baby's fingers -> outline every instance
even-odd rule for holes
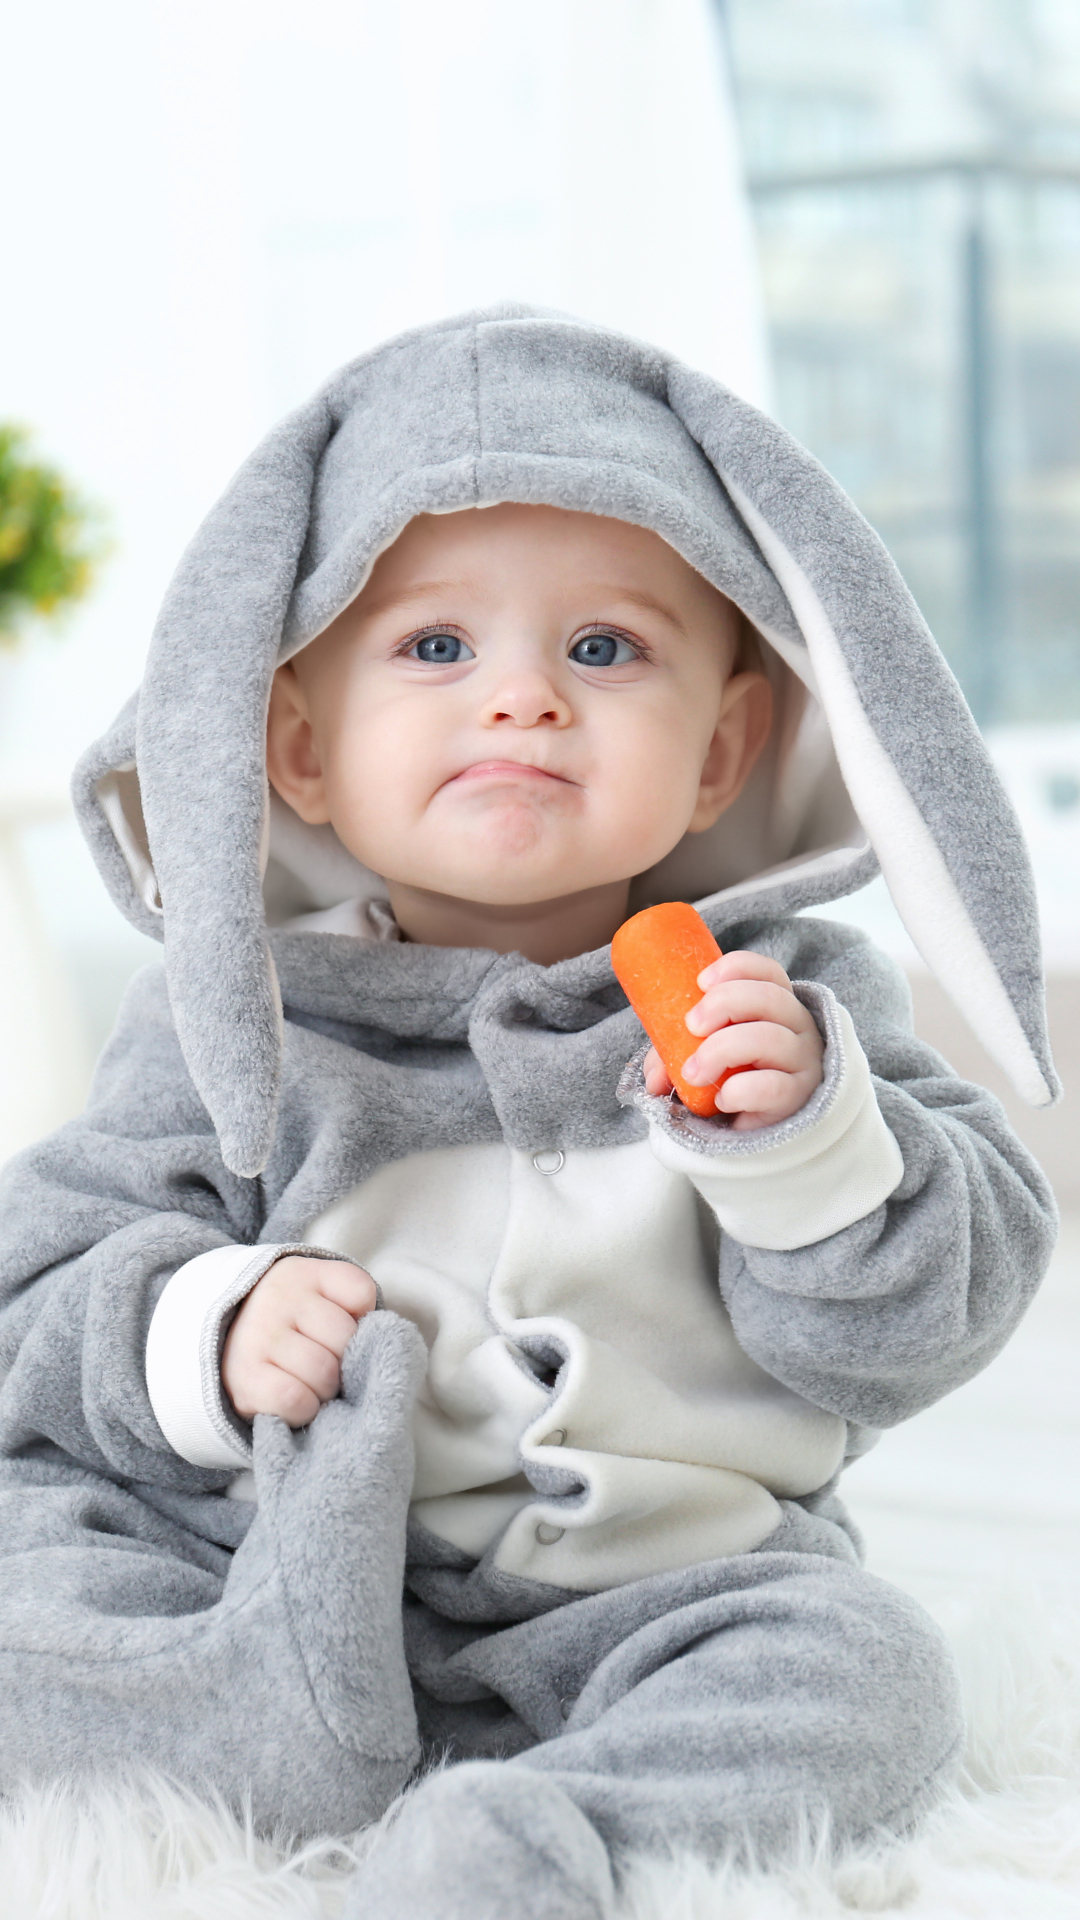
[[[293,1330],[340,1359],[357,1328],[357,1319],[351,1311],[321,1294],[310,1293],[298,1301]]]
[[[746,1068],[760,1068],[790,1074],[798,1073],[809,1065],[803,1037],[786,1027],[769,1021],[745,1021],[726,1026],[704,1038],[683,1068],[684,1077],[693,1085],[707,1085],[723,1074]]]
[[[717,1109],[732,1114],[732,1130],[756,1130],[769,1125],[775,1125],[799,1111],[805,1103],[807,1092],[801,1083],[802,1077],[768,1069],[758,1069],[741,1072],[731,1076],[717,1094]]]
[[[352,1316],[354,1322],[374,1309],[377,1303],[377,1289],[372,1276],[364,1269],[346,1260],[309,1259],[305,1264],[310,1270],[313,1287],[320,1296],[332,1302]]]
[[[673,1091],[673,1084],[665,1066],[655,1048],[650,1048],[643,1061],[643,1074],[646,1090],[652,1097],[665,1097]]]
[[[231,1397],[233,1406],[242,1420],[251,1421],[259,1413],[275,1415],[292,1428],[307,1426],[315,1417],[323,1403],[318,1393],[307,1383],[288,1371],[268,1361],[248,1361],[235,1370]]]
[[[278,1329],[269,1342],[264,1356],[271,1364],[290,1375],[317,1396],[320,1403],[334,1399],[340,1387],[340,1363],[336,1353],[296,1328]]]
[[[322,1404],[334,1398],[340,1387],[340,1366],[336,1354],[293,1328],[277,1328],[257,1352],[237,1356],[232,1365],[227,1384],[233,1406],[242,1419],[251,1420],[256,1413],[276,1414],[292,1427],[308,1425]]]
[[[788,988],[769,981],[754,979],[737,979],[712,986],[686,1016],[687,1029],[695,1035],[707,1035],[731,1023],[768,1021],[802,1034],[815,1028],[811,1014]]]
[[[737,980],[754,980],[769,983],[791,992],[790,980],[782,966],[772,958],[749,950],[735,950],[722,954],[719,959],[710,963],[698,977],[698,983],[703,989]]]

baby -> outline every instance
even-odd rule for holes
[[[834,1485],[846,1460],[989,1360],[1038,1284],[1053,1239],[1053,1200],[995,1103],[914,1038],[904,980],[855,930],[801,911],[845,895],[882,868],[921,948],[1029,1099],[1052,1099],[1030,878],[1016,825],[954,684],[882,547],[829,478],[769,420],[658,352],[561,317],[510,307],[420,330],[351,365],[258,448],[197,536],[169,591],[140,693],[79,767],[75,795],[108,886],[133,922],[165,938],[166,965],[134,980],[82,1119],[12,1163],[0,1273],[2,1783],[149,1764],[252,1805],[259,1824],[349,1831],[412,1790],[349,1893],[355,1920],[451,1920],[513,1909],[529,1920],[612,1914],[624,1861],[643,1852],[784,1854],[808,1828],[836,1842],[909,1827],[946,1777],[961,1738],[955,1679],[941,1636],[908,1598],[870,1575]],[[611,974],[609,940],[628,914],[659,899],[694,899],[725,953],[701,975],[690,1080],[725,1083],[707,1120],[682,1107]]]
[[[345,848],[383,878],[401,936],[423,944],[520,953],[544,966],[606,945],[629,912],[630,883],[690,834],[710,828],[738,794],[768,734],[773,707],[769,680],[740,663],[748,645],[739,613],[653,532],[593,515],[510,504],[413,521],[379,560],[361,594],[301,656],[278,670],[271,695],[266,765],[275,790],[308,823],[330,822]],[[374,1280],[356,1267],[293,1255],[278,1260],[243,1303],[224,1342],[223,1377],[232,1406],[244,1421],[264,1412],[304,1426],[339,1389],[339,1364],[360,1316],[376,1305]],[[687,1022],[704,1043],[686,1070],[691,1082],[708,1083],[735,1067],[718,1100],[734,1129],[776,1125],[803,1107],[821,1081],[822,1038],[779,963],[766,955],[735,952],[715,964],[700,981],[706,994]],[[672,1092],[658,1058],[650,1052],[643,1077],[654,1097]]]

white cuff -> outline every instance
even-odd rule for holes
[[[699,1144],[686,1145],[653,1119],[650,1124],[651,1147],[664,1166],[688,1176],[714,1213],[722,1230],[744,1245],[771,1250],[791,1250],[815,1244],[870,1214],[890,1196],[904,1175],[901,1150],[878,1107],[869,1067],[849,1013],[829,995],[827,1061],[831,1095],[810,1124],[793,1128],[787,1122],[782,1138],[770,1141],[751,1132],[727,1133],[722,1151],[705,1152]]]
[[[232,1312],[285,1249],[274,1246],[223,1245],[206,1252],[181,1265],[164,1288],[149,1326],[146,1353],[146,1376],[150,1403],[167,1442],[180,1456],[196,1466],[223,1469],[249,1466],[252,1454],[250,1432],[230,1409],[219,1378],[221,1350]]]

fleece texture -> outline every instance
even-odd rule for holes
[[[717,834],[689,840],[641,882],[640,898],[707,897],[733,889],[783,912],[786,869],[794,860],[813,866],[821,899],[852,890],[881,863],[914,938],[985,1042],[1036,1105],[1058,1093],[1045,1031],[1035,897],[1020,831],[954,680],[881,543],[835,483],[780,427],[714,382],[644,345],[548,312],[507,307],[420,329],[353,363],[265,438],[195,536],[166,596],[139,696],[79,767],[75,801],[116,899],[139,925],[164,932],[172,1004],[185,1058],[236,1173],[259,1173],[272,1150],[281,1071],[280,997],[266,941],[262,873],[267,804],[262,735],[273,668],[320,633],[360,589],[376,557],[414,515],[516,500],[596,512],[652,528],[743,610],[768,643],[786,687],[774,748]],[[371,881],[353,861],[352,892]]]
[[[164,936],[166,963],[135,978],[82,1117],[15,1160],[0,1184],[0,1787],[144,1762],[253,1806],[259,1825],[347,1829],[381,1814],[422,1764],[452,1758],[457,1771],[420,1785],[356,1886],[356,1915],[606,1914],[630,1850],[784,1851],[807,1820],[840,1841],[914,1819],[957,1746],[956,1684],[939,1636],[913,1605],[866,1575],[833,1482],[788,1499],[761,1544],[586,1594],[512,1573],[411,1523],[413,1400],[427,1385],[417,1329],[387,1310],[365,1319],[346,1355],[344,1392],[300,1434],[259,1419],[252,1438],[257,1504],[227,1496],[232,1470],[182,1458],[167,1442],[148,1395],[145,1351],[154,1308],[177,1269],[214,1249],[300,1246],[310,1224],[392,1161],[494,1142],[530,1153],[640,1146],[653,1122],[699,1192],[816,1123],[811,1112],[747,1140],[716,1122],[705,1137],[650,1101],[630,1063],[643,1039],[603,949],[544,968],[515,956],[378,939],[380,885],[335,840],[267,804],[262,732],[272,670],[332,621],[412,514],[517,499],[610,514],[653,528],[743,608],[768,643],[780,726],[722,832],[696,836],[639,881],[635,900],[694,897],[721,943],[774,955],[827,1027],[833,999],[859,1040],[876,1106],[903,1163],[881,1201],[808,1244],[719,1230],[703,1204],[717,1284],[737,1344],[767,1375],[846,1428],[847,1455],[967,1378],[999,1350],[1033,1294],[1054,1238],[1054,1202],[995,1101],[915,1039],[904,980],[853,930],[804,915],[885,868],[906,886],[910,925],[1033,1098],[1052,1095],[1028,867],[1008,808],[955,686],[879,543],[822,470],[760,414],[658,352],[558,316],[511,308],[421,330],[353,364],[263,442],[197,535],[169,590],[141,691],[80,767],[78,805],[110,888],[133,921]],[[544,1500],[573,1502],[555,1459],[535,1469]]]
[[[152,1412],[144,1374],[148,1325],[164,1287],[179,1266],[218,1245],[302,1244],[308,1224],[388,1162],[429,1150],[494,1141],[525,1149],[617,1147],[646,1137],[647,1114],[619,1099],[620,1075],[642,1036],[601,952],[542,968],[517,955],[369,943],[333,935],[273,933],[271,940],[286,1006],[281,1122],[264,1175],[246,1180],[231,1172],[182,1054],[161,969],[137,975],[96,1075],[85,1115],[12,1162],[0,1186],[5,1228],[0,1248],[0,1454],[12,1457],[48,1444],[92,1472],[210,1496],[226,1486],[228,1470],[198,1468],[171,1451]],[[1052,1247],[1057,1219],[1048,1187],[990,1094],[957,1078],[911,1031],[910,999],[902,975],[856,931],[819,919],[743,920],[730,907],[710,912],[720,942],[772,954],[792,977],[819,982],[848,1010],[870,1068],[879,1107],[902,1152],[904,1176],[882,1206],[829,1237],[795,1250],[754,1247],[724,1235],[719,1251],[719,1282],[739,1345],[771,1376],[854,1426],[878,1428],[909,1416],[973,1374],[1000,1349],[1034,1292]],[[715,1127],[714,1160],[744,1157],[746,1137]],[[751,1136],[765,1152],[774,1129]]]
[[[249,1799],[256,1822],[268,1829],[280,1820],[306,1831],[329,1825],[343,1830],[379,1815],[405,1783],[420,1754],[418,1731],[399,1625],[412,1462],[409,1411],[425,1362],[417,1330],[395,1316],[374,1315],[348,1349],[342,1394],[311,1432],[290,1433],[279,1420],[256,1420],[255,1453],[260,1509],[221,1499],[209,1528],[203,1503],[166,1486],[119,1485],[46,1446],[0,1469],[0,1735],[4,1792],[19,1779],[118,1773],[140,1758],[185,1781],[218,1787],[237,1807]]]
[[[421,1785],[357,1877],[346,1913],[369,1920],[463,1920],[504,1914],[510,1887],[516,1909],[530,1920],[613,1914],[609,1862],[617,1869],[633,1851],[774,1859],[793,1852],[806,1831],[849,1841],[873,1831],[900,1833],[915,1822],[958,1757],[962,1727],[958,1686],[941,1635],[906,1595],[841,1562],[806,1554],[765,1553],[731,1558],[718,1567],[669,1578],[663,1598],[646,1583],[623,1599],[638,1621],[596,1666],[579,1658],[582,1643],[595,1651],[603,1638],[573,1617],[596,1604],[590,1600],[562,1610],[561,1726],[502,1766],[473,1761]],[[538,1635],[532,1622],[475,1644],[470,1665],[483,1677],[514,1640],[523,1701],[541,1694],[551,1672],[553,1636],[546,1636],[543,1668],[530,1667]]]
[[[232,1474],[184,1461],[168,1445],[150,1406],[143,1361],[152,1309],[178,1266],[213,1247],[299,1244],[306,1223],[403,1152],[487,1141],[573,1148],[640,1141],[648,1119],[616,1089],[641,1036],[601,953],[542,968],[515,956],[377,944],[322,933],[271,935],[286,1010],[281,1121],[265,1174],[249,1180],[230,1172],[179,1045],[160,968],[139,975],[98,1071],[86,1115],[15,1161],[0,1188],[5,1224],[0,1274],[0,1668],[0,1786],[143,1761],[255,1805],[260,1822],[346,1828],[382,1810],[423,1758],[550,1760],[574,1836],[583,1813],[615,1854],[632,1841],[618,1808],[648,1847],[676,1820],[688,1845],[726,1844],[738,1817],[762,1850],[783,1840],[775,1809],[822,1796],[839,1835],[909,1809],[956,1735],[947,1665],[914,1608],[901,1620],[858,1565],[854,1534],[832,1489],[778,1502],[782,1519],[760,1548],[586,1596],[506,1573],[406,1524],[413,1474],[410,1408],[425,1359],[416,1331],[389,1312],[371,1315],[350,1347],[345,1397],[325,1407],[305,1434],[257,1421],[253,1459],[259,1504],[223,1497]],[[848,1453],[970,1375],[999,1349],[1029,1300],[1054,1238],[1053,1202],[990,1095],[961,1082],[912,1033],[904,980],[857,932],[815,919],[736,920],[733,905],[709,910],[722,944],[754,946],[847,1007],[905,1165],[900,1185],[874,1213],[806,1248],[768,1250],[721,1238],[718,1281],[739,1345],[771,1376],[848,1423]],[[690,1693],[743,1701],[753,1758],[676,1732]],[[842,1656],[836,1723],[821,1719]],[[773,1693],[757,1694],[772,1670],[785,1677],[782,1710]],[[714,1154],[745,1151],[718,1127]]]

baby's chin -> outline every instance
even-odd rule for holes
[[[605,872],[599,874],[564,867],[555,872],[494,874],[490,872],[476,873],[461,870],[426,872],[425,877],[389,878],[390,889],[414,892],[467,906],[509,910],[539,908],[582,895],[588,895],[610,886],[628,884],[632,876]]]
[[[537,833],[532,822],[487,823],[481,834],[444,831],[433,837],[433,844],[419,849],[388,851],[380,865],[369,856],[367,862],[394,884],[434,894],[485,905],[527,905],[592,889],[631,875],[619,872],[619,862],[581,845],[580,837]]]
[[[478,816],[444,820],[412,842],[360,855],[364,862],[400,886],[487,906],[524,907],[625,883],[663,857],[669,846],[648,821],[643,832],[625,828],[613,835],[609,824],[558,820],[532,808],[488,810]]]

